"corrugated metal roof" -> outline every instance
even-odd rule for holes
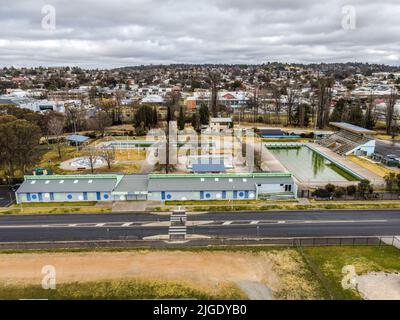
[[[146,192],[148,188],[148,176],[146,175],[125,175],[115,188],[113,192],[124,193]]]
[[[192,177],[163,179],[151,178],[149,179],[148,192],[171,191],[213,191],[246,190],[256,190],[256,184],[285,184],[292,183],[293,179],[289,176],[285,177],[284,176],[276,177],[261,177],[257,178],[243,177],[219,177],[216,175],[213,177],[196,177],[194,174]]]
[[[343,122],[331,122],[330,125],[335,127],[349,131],[354,133],[363,134],[374,134],[377,132],[364,128],[351,124]]]
[[[81,177],[75,177],[72,179],[67,176],[65,178],[61,177],[45,179],[42,178],[43,176],[37,179],[31,177],[24,181],[16,193],[26,193],[49,192],[101,192],[111,192],[114,188],[117,183],[117,177],[103,178]]]

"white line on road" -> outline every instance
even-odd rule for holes
[[[287,222],[285,221],[278,221],[278,224],[285,224]]]
[[[122,227],[128,227],[133,224],[133,222],[130,222],[122,224]]]
[[[224,221],[222,225],[229,225],[233,223],[233,221],[225,221],[225,223]]]
[[[259,221],[251,221],[250,224],[254,225],[259,223]]]
[[[104,223],[100,223],[95,225],[97,227],[102,227],[106,224]]]
[[[78,225],[76,224],[70,224],[67,226],[72,227],[76,227]]]

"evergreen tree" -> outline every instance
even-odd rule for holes
[[[184,130],[186,121],[185,114],[183,108],[184,107],[180,107],[180,109],[178,118],[177,122],[179,131],[180,130]]]
[[[330,121],[333,122],[341,122],[344,118],[345,113],[346,109],[347,102],[343,99],[339,99],[336,104],[332,113],[330,117]]]
[[[207,125],[209,124],[209,120],[210,116],[208,107],[203,105],[202,105],[199,110],[200,122],[203,125]]]
[[[348,122],[355,125],[362,126],[363,124],[363,113],[359,103],[355,103],[350,109],[347,121]]]

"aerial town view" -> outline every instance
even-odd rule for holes
[[[250,300],[391,300],[400,300],[400,37],[400,3],[391,0],[375,1],[260,1],[240,2],[231,0],[183,1],[51,1],[34,0],[28,3],[10,2],[3,6],[0,22],[0,300],[121,300],[152,301],[150,316],[181,318],[216,315],[245,317],[251,307]],[[189,309],[184,301],[215,301],[198,309]],[[220,305],[215,300],[231,300]]]

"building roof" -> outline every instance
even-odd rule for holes
[[[377,132],[364,128],[351,124],[343,122],[330,122],[330,125],[341,129],[349,131],[353,133],[360,134],[374,134]]]
[[[222,164],[214,163],[195,163],[193,164],[192,165],[192,171],[195,172],[202,172],[200,173],[209,172],[223,172],[225,171],[225,167],[223,163]]]
[[[111,192],[117,183],[121,178],[121,176],[113,175],[66,175],[64,176],[53,175],[49,176],[25,176],[25,180],[17,191],[17,193],[28,193],[51,192]]]
[[[74,142],[78,142],[81,143],[86,141],[90,138],[89,137],[81,135],[70,135],[66,137],[66,140]]]
[[[293,181],[290,173],[268,173],[266,174],[214,174],[164,175],[149,175],[149,184],[148,188],[149,192],[176,191],[229,191],[234,190],[241,191],[256,190],[256,184],[261,184],[292,183]]]
[[[232,122],[232,119],[230,118],[211,118],[211,122],[218,123],[224,123],[228,122],[228,123]]]
[[[263,136],[281,136],[286,135],[284,134],[286,133],[279,129],[261,129],[260,131],[260,135]]]
[[[113,194],[120,194],[122,195],[140,193],[147,192],[148,186],[148,176],[146,175],[125,175],[114,189]]]

